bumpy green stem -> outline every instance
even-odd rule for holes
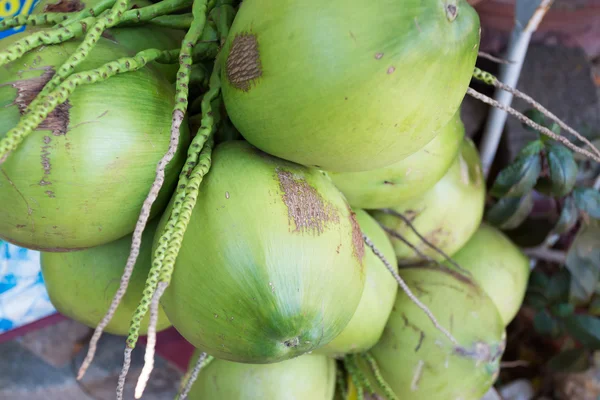
[[[63,80],[67,78],[82,61],[85,60],[96,44],[105,30],[119,23],[123,15],[130,6],[130,0],[117,0],[111,9],[97,18],[95,24],[91,27],[78,47],[61,66],[30,105],[27,110],[35,110],[37,104],[37,100],[54,90]]]
[[[93,17],[88,17],[74,24],[65,27],[47,31],[36,32],[26,37],[15,42],[0,53],[0,66],[3,66],[18,59],[27,52],[43,45],[51,45],[60,43],[81,35],[97,20]]]
[[[206,145],[201,152],[197,166],[192,171],[186,189],[186,196],[182,204],[178,220],[175,225],[170,241],[165,253],[164,262],[160,272],[159,282],[170,282],[171,277],[174,269],[174,265],[193,211],[197,201],[200,186],[203,179],[210,169],[211,163],[212,148],[215,143],[211,136]]]
[[[91,84],[108,79],[112,76],[122,73],[134,71],[143,67],[150,62],[159,59],[165,59],[175,56],[174,51],[166,52],[155,49],[151,49],[142,51],[133,57],[125,57],[106,64],[99,68],[74,74],[70,76],[56,89],[48,95],[40,98],[39,102],[40,106],[32,113],[28,113],[23,115],[15,127],[8,131],[6,135],[0,142],[0,160],[4,161],[10,152],[14,150],[31,132],[37,128],[58,105],[66,101],[69,95],[79,86]]]
[[[220,37],[220,44],[223,45],[229,33],[230,28],[236,13],[234,7],[230,4],[218,4],[211,12],[211,18],[215,21]]]
[[[338,368],[336,370],[336,384],[341,395],[343,399],[347,399],[347,387],[346,378],[344,374],[343,370],[339,365],[341,364],[338,364]]]
[[[217,95],[220,87],[219,72],[219,60],[217,60],[211,79],[212,86],[206,98],[203,109],[205,121],[194,138],[188,151],[188,158],[185,166],[181,173],[172,210],[166,225],[161,234],[143,294],[143,297],[134,314],[130,327],[126,350],[130,350],[134,348],[139,337],[140,323],[147,312],[152,300],[159,301],[162,294],[169,285],[175,262],[188,224],[199,193],[201,182],[210,169],[212,152],[214,142],[213,135],[216,127],[211,108],[211,98]],[[177,114],[179,110],[175,109],[172,129],[179,129]],[[146,351],[147,357],[151,356],[153,349],[148,347]],[[120,376],[125,377],[127,373],[125,366]],[[119,399],[122,395],[122,391],[118,391],[117,395]],[[155,328],[151,325],[148,332]],[[147,370],[151,371],[152,363]],[[142,383],[139,388],[144,388]]]
[[[125,15],[130,6],[130,0],[117,0],[109,11],[98,19],[75,51],[56,72],[52,78],[44,87],[40,93],[31,103],[27,110],[35,110],[40,99],[58,86],[62,80],[69,76],[80,63],[85,60],[96,44],[105,30],[115,26],[122,22]],[[130,10],[127,18],[134,20],[139,20],[143,18],[151,19],[157,16],[162,12],[167,12],[179,9],[190,0],[167,0],[141,9]]]
[[[355,363],[353,358],[347,355],[344,359],[344,365],[348,373],[351,378],[357,392],[357,400],[364,400],[364,394],[365,388],[363,385],[364,381],[360,377],[361,373]]]
[[[17,27],[25,25],[30,26],[35,26],[54,25],[64,21],[69,18],[70,14],[64,13],[43,13],[45,14],[27,15],[20,15],[2,20],[0,23],[0,32],[10,28]]]
[[[353,370],[352,374],[355,374],[361,383],[363,390],[366,390],[370,393],[375,393],[367,377],[359,367],[357,360],[357,354],[347,354],[345,357],[345,362],[349,363],[349,364]]]
[[[193,21],[193,17],[191,13],[186,14],[176,15],[167,15],[159,16],[148,21],[149,24],[165,28],[176,29],[189,29]]]
[[[382,376],[377,363],[373,356],[370,353],[366,352],[361,354],[362,358],[366,360],[372,372],[379,387],[384,393],[386,400],[399,400],[395,394],[389,385]]]
[[[148,311],[151,299],[156,289],[168,246],[179,217],[179,212],[186,194],[186,190],[191,170],[196,166],[205,142],[213,128],[209,101],[205,115],[211,120],[210,125],[206,125],[194,138],[188,152],[188,157],[184,169],[180,175],[176,193],[174,208],[168,221],[160,237],[159,242],[146,283],[142,298],[133,316],[127,340],[128,348],[134,348],[139,337],[140,323]],[[173,113],[172,131],[178,131],[183,121],[188,104],[189,83],[193,49],[202,33],[206,19],[206,0],[196,0],[193,7],[194,22],[184,38],[179,56],[180,64],[176,84],[176,103]],[[220,84],[217,75],[216,80],[217,86],[211,90],[216,97],[220,89]]]
[[[75,22],[77,22],[90,17],[98,17],[104,12],[110,9],[114,6],[116,0],[102,0],[96,4],[92,7],[87,8],[75,13],[66,13],[68,16],[68,18],[56,26],[56,28],[66,26]]]
[[[201,370],[207,367],[214,359],[214,357],[210,356],[205,353],[201,353],[193,368],[194,369],[189,368],[182,380],[182,386],[180,390],[175,399],[176,400],[185,400],[191,389],[199,374]]]
[[[125,11],[118,23],[119,26],[124,26],[133,23],[137,23],[149,21],[160,16],[166,15],[176,11],[180,11],[189,7],[195,2],[192,0],[163,0],[158,3],[148,6],[136,9]]]
[[[494,85],[495,81],[496,81],[496,77],[490,73],[482,70],[476,67],[475,67],[473,75],[474,78],[483,82],[489,85]]]

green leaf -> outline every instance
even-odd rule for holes
[[[559,219],[556,224],[553,230],[554,233],[561,234],[568,232],[575,226],[578,220],[579,216],[579,211],[575,205],[574,198],[570,196],[565,199],[561,212]]]
[[[505,230],[514,229],[523,223],[532,211],[534,204],[532,193],[530,192],[522,197],[504,197],[498,200],[499,201],[488,209],[485,216],[486,221],[500,229]]]
[[[576,182],[578,171],[578,167],[571,151],[561,144],[549,141],[546,145],[546,154],[549,170],[549,177],[544,177],[539,179],[536,185],[536,190],[544,194],[559,197],[563,197],[573,190]]]
[[[534,215],[530,214],[524,222],[516,228],[511,230],[506,230],[504,231],[515,244],[520,247],[527,248],[536,247],[543,244],[554,227],[555,223],[545,216]]]
[[[592,188],[583,188],[579,187],[581,188],[576,188],[573,192],[573,194],[577,208],[586,213],[591,217],[596,219],[600,219],[600,191],[596,190]]]
[[[600,349],[600,319],[589,315],[581,314],[573,315],[564,319],[565,327],[569,334],[579,341],[586,347],[590,349],[596,350]]]
[[[575,348],[566,350],[554,356],[548,361],[547,366],[552,372],[573,373],[582,372],[588,369],[590,365],[590,351],[584,348]]]
[[[550,281],[550,279],[547,274],[538,269],[534,269],[531,273],[528,281],[525,299],[524,302],[529,306],[537,310],[545,308],[549,305],[549,301],[546,296],[546,291]]]
[[[567,254],[566,266],[571,274],[571,285],[570,296],[572,300],[580,303],[589,301],[591,297],[595,292],[598,283],[600,279],[600,227],[593,225],[583,225],[578,233]]]
[[[551,315],[548,311],[544,309],[536,313],[533,320],[534,327],[537,333],[543,335],[553,335],[557,332],[558,328],[558,323]]]
[[[528,289],[537,290],[541,290],[539,291],[545,292],[546,287],[549,285],[550,279],[547,274],[535,268],[531,273],[528,283]]]
[[[520,197],[533,189],[541,172],[542,164],[540,153],[543,148],[542,142],[538,140],[531,143],[523,149],[521,151],[515,161],[500,172],[496,178],[494,183],[489,193],[495,197]]]
[[[561,269],[555,273],[551,276],[547,288],[546,286],[545,295],[552,303],[565,303],[569,301],[569,294],[571,277],[568,270]]]
[[[541,293],[529,291],[526,296],[525,299],[524,303],[535,310],[540,310],[547,307],[548,305],[548,301]]]
[[[574,313],[575,308],[574,305],[567,303],[562,303],[554,305],[553,305],[550,310],[553,315],[560,318],[564,318]]]
[[[572,279],[570,285],[570,291],[569,295],[570,301],[573,304],[580,306],[584,305],[588,302],[590,297],[589,292],[589,287],[584,286],[579,280]]]

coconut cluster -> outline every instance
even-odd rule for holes
[[[190,38],[179,30],[145,25],[107,29],[74,72],[80,85],[23,138],[23,142],[2,161],[0,180],[0,239],[42,252],[42,268],[51,300],[60,312],[86,325],[127,337],[129,351],[140,336],[173,327],[197,349],[189,368],[203,367],[187,395],[192,399],[346,399],[367,392],[383,398],[478,400],[496,381],[508,326],[522,303],[529,272],[528,260],[503,233],[483,222],[486,188],[479,154],[460,120],[460,105],[473,74],[480,36],[478,14],[463,0],[378,0],[374,1],[258,0],[207,2],[194,1],[192,8],[209,16],[204,27],[192,25],[219,53],[185,54],[186,44],[173,62],[148,61],[143,57],[163,51],[157,61]],[[81,49],[82,39],[75,38],[29,52],[0,68],[0,138],[10,138],[24,120],[35,119],[27,111],[44,88]],[[45,0],[34,13],[73,13],[101,4]],[[113,71],[113,66],[129,71],[106,79],[84,71]],[[0,52],[27,35],[29,31],[0,43]],[[142,217],[149,219],[142,236],[137,230]],[[187,101],[189,89],[198,88],[196,101]],[[122,266],[133,261],[134,272],[128,277]],[[151,3],[138,2],[136,8],[153,11]],[[151,14],[139,11],[140,20]]]

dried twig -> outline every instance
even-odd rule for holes
[[[412,292],[405,282],[381,252],[377,249],[373,243],[367,236],[363,234],[363,239],[365,243],[382,262],[395,279],[404,292],[416,306],[422,310],[429,318],[435,327],[442,333],[458,348],[462,348],[456,338],[447,330],[442,326],[439,323],[433,314],[426,305],[423,304]]]
[[[467,94],[485,103],[502,110],[512,115],[525,124],[545,135],[561,143],[575,152],[583,155],[597,162],[600,162],[600,156],[577,146],[570,142],[566,137],[558,135],[547,128],[536,123],[510,106],[506,106],[491,98],[468,87]]]
[[[493,56],[491,54],[480,51],[479,50],[478,55],[478,56],[500,64],[513,64],[514,62]]]
[[[406,216],[392,209],[383,209],[379,210],[385,213],[401,219],[418,238],[429,247],[436,252],[442,256],[448,262],[458,270],[462,273],[471,276],[470,272],[466,270],[462,267],[441,249],[432,243],[423,236]],[[436,261],[428,257],[426,259],[430,260],[437,263]]]
[[[176,399],[181,400],[185,400],[191,389],[194,383],[197,379],[201,370],[205,366],[207,359],[207,354],[203,352],[199,356],[188,380],[187,380],[183,389]]]

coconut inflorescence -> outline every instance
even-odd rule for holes
[[[130,55],[134,55],[140,51],[150,48],[165,50],[172,50],[178,48],[186,32],[181,30],[158,26],[143,26],[123,26],[110,29],[103,32],[102,37],[114,43],[117,43],[127,49]],[[36,15],[52,13],[61,13],[74,15],[78,12],[91,8],[97,7],[102,4],[103,0],[42,0],[37,3],[32,12],[32,15]],[[167,78],[170,82],[174,82],[178,68],[177,64],[171,63],[167,64],[163,63],[152,62],[148,67],[156,70]],[[131,9],[134,10],[149,6],[153,4],[150,0],[136,0],[131,2]]]

